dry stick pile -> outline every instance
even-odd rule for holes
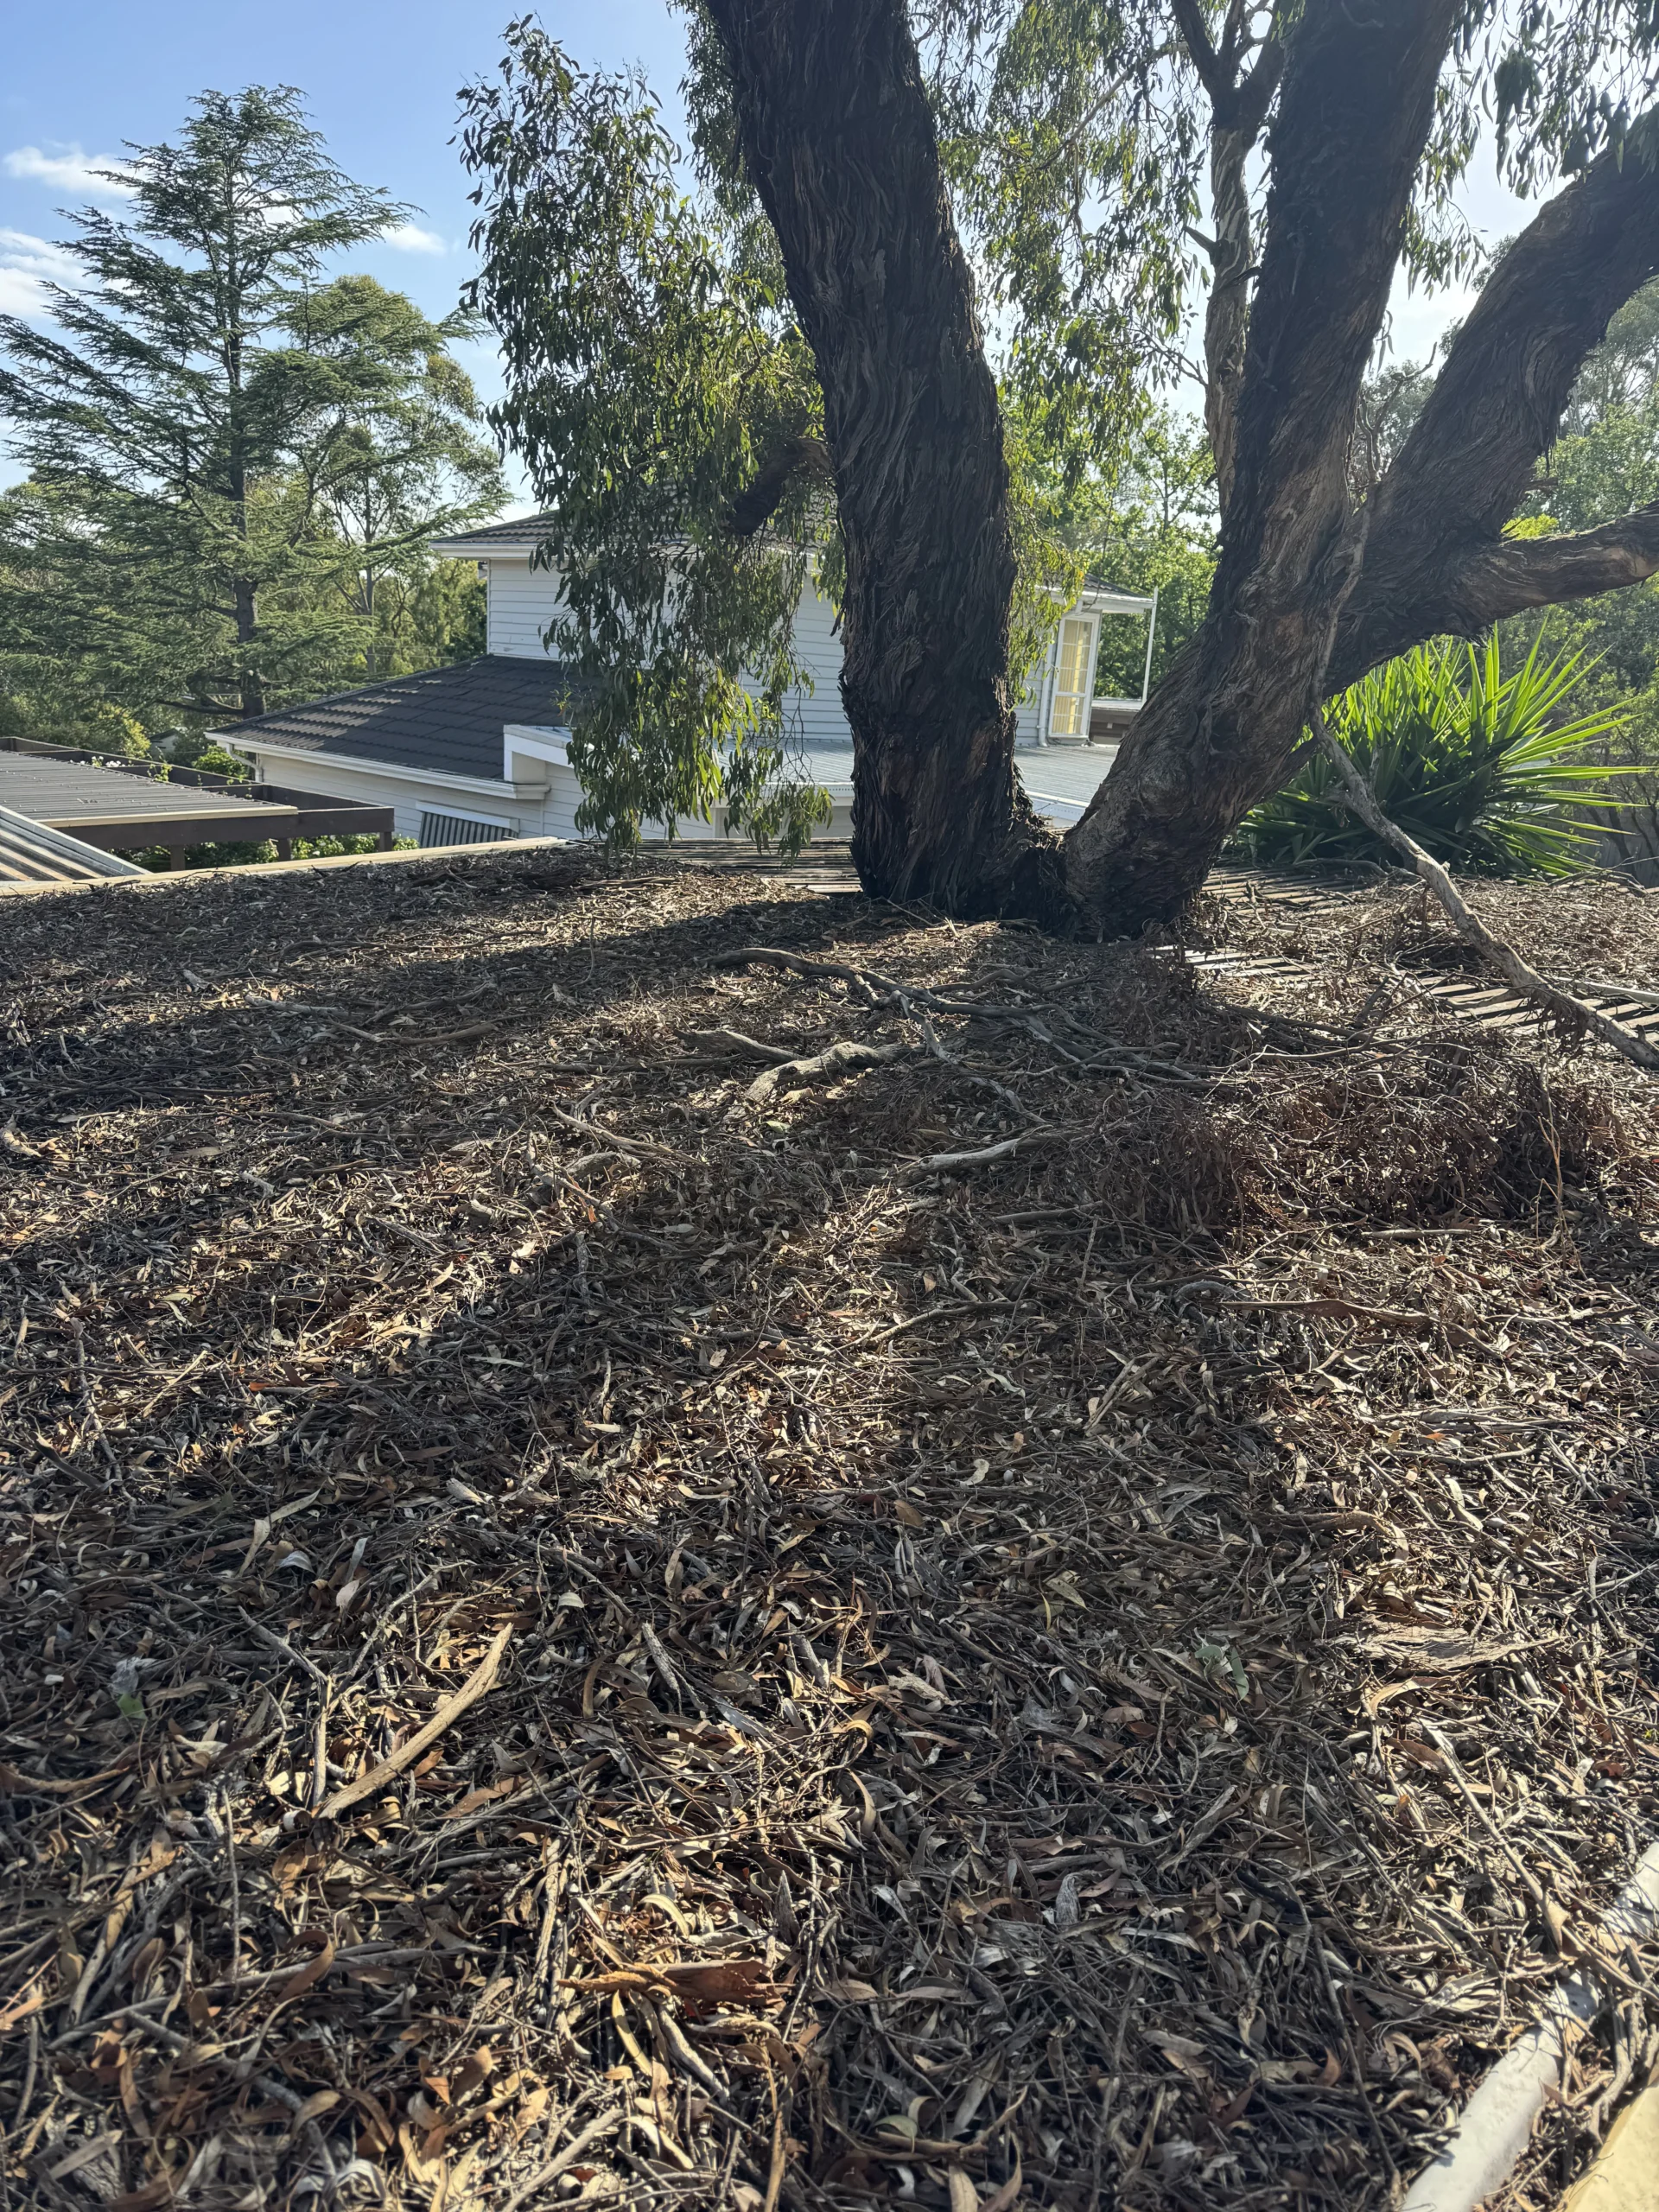
[[[1154,951],[1075,947],[709,876],[478,859],[270,880],[250,874],[10,903],[0,1227],[5,1240],[4,1919],[0,2096],[13,2201],[72,2209],[370,2202],[499,2211],[570,2198],[734,2207],[1380,2205],[1593,1926],[1655,1819],[1653,1304],[1656,1133],[1648,1088],[1611,1065],[1433,1027],[1389,979],[1445,934],[1389,892],[1325,930],[1322,982],[1249,1007]],[[1630,1960],[1541,2157],[1557,2181],[1653,2057],[1654,2019]]]

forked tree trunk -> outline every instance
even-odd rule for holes
[[[1476,637],[1508,614],[1628,586],[1659,571],[1659,504],[1587,531],[1532,539],[1503,536],[1554,438],[1579,372],[1617,310],[1659,271],[1659,110],[1635,124],[1618,156],[1609,150],[1543,207],[1506,251],[1458,334],[1415,425],[1374,493],[1362,578],[1342,616],[1330,672],[1332,689],[1351,683],[1369,668],[1439,632]]]
[[[1342,605],[1356,578],[1358,549],[1348,495],[1347,461],[1360,387],[1387,302],[1416,171],[1432,122],[1435,86],[1459,11],[1459,0],[1402,0],[1366,11],[1311,0],[1292,44],[1271,143],[1274,173],[1262,270],[1252,312],[1238,417],[1234,480],[1208,614],[1196,638],[1143,710],[1101,790],[1065,842],[1069,887],[1098,927],[1126,931],[1172,913],[1198,888],[1247,805],[1282,781],[1321,681]]]
[[[1554,437],[1577,374],[1617,308],[1659,270],[1659,167],[1653,160],[1656,118],[1643,118],[1619,157],[1608,152],[1543,208],[1508,250],[1456,339],[1416,426],[1356,522],[1346,528],[1344,470],[1358,384],[1397,251],[1398,220],[1370,226],[1367,216],[1403,207],[1399,194],[1420,149],[1431,54],[1442,47],[1449,9],[1427,0],[1374,32],[1314,1],[1299,35],[1273,143],[1276,185],[1268,211],[1269,245],[1250,321],[1237,477],[1206,624],[1146,710],[1089,813],[1067,842],[1068,882],[1099,925],[1128,928],[1170,912],[1199,883],[1243,814],[1281,785],[1316,700],[1428,638],[1450,632],[1474,637],[1510,613],[1618,588],[1659,572],[1659,503],[1585,533],[1525,540],[1502,535]],[[1405,90],[1416,86],[1392,133],[1363,106]],[[1357,49],[1410,29],[1397,65]],[[1330,182],[1346,137],[1357,174]],[[1343,280],[1341,232],[1352,223],[1351,283]]]
[[[868,889],[968,913],[1011,910],[1115,933],[1169,917],[1198,886],[1243,814],[1281,783],[1319,696],[1425,637],[1659,574],[1659,505],[1575,537],[1512,542],[1502,537],[1580,366],[1614,309],[1659,268],[1659,118],[1643,118],[1620,162],[1607,155],[1542,212],[1507,254],[1460,335],[1412,436],[1358,518],[1351,507],[1347,470],[1360,386],[1387,302],[1441,71],[1465,0],[1395,0],[1369,9],[1307,0],[1292,29],[1272,147],[1273,185],[1241,378],[1224,343],[1234,449],[1220,556],[1205,625],[1145,708],[1105,783],[1061,849],[1032,817],[1014,774],[1007,657],[1013,565],[1001,423],[902,0],[705,0],[727,51],[745,157],[780,241],[794,304],[817,359],[848,562],[842,694],[855,735],[855,858]],[[1221,87],[1270,99],[1280,57],[1264,53],[1242,83],[1233,44],[1207,50],[1201,10],[1176,0],[1190,40]],[[1221,118],[1253,141],[1249,114]]]
[[[854,858],[866,887],[878,896],[931,899],[957,913],[1052,906],[1058,886],[1054,840],[1035,822],[1014,774],[1008,652],[1014,566],[1001,422],[969,274],[954,226],[915,47],[899,0],[706,0],[730,68],[742,148],[753,182],[779,237],[793,302],[818,367],[847,563],[842,695],[855,735]]]

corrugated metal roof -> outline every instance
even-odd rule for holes
[[[148,827],[200,819],[203,840],[212,838],[215,822],[247,817],[251,802],[247,793],[172,781],[113,763],[67,760],[44,753],[0,752],[0,804],[31,820],[64,830],[119,825],[131,828],[127,844],[136,849],[156,841],[144,833]]]
[[[0,805],[0,889],[39,885],[142,875],[146,871],[115,854],[100,851],[72,836]]]

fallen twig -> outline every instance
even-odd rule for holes
[[[1449,1341],[1471,1348],[1487,1349],[1481,1340],[1463,1326],[1436,1316],[1365,1306],[1341,1298],[1319,1298],[1297,1300],[1234,1298],[1225,1300],[1225,1310],[1265,1313],[1294,1313],[1350,1319],[1386,1329],[1421,1335],[1443,1332]]]
[[[505,2201],[501,2212],[518,2212],[518,2209],[563,2174],[588,2146],[615,2130],[625,2115],[619,2108],[588,2124],[559,2153],[536,2171]]]
[[[318,1686],[326,1691],[330,1688],[328,1678],[312,1661],[277,1633],[264,1626],[239,1605],[236,1610],[251,1631],[264,1643],[305,1672]]]
[[[769,1045],[742,1032],[726,1027],[718,1027],[710,1031],[693,1033],[693,1042],[703,1046],[718,1048],[728,1052],[741,1052],[757,1058],[781,1063],[788,1061],[792,1056],[787,1048]]]
[[[1545,977],[1476,917],[1459,893],[1449,874],[1428,853],[1385,815],[1367,779],[1328,729],[1320,707],[1316,702],[1311,717],[1316,740],[1339,777],[1349,808],[1375,833],[1410,861],[1420,880],[1432,891],[1462,937],[1481,952],[1516,990],[1560,1017],[1580,1024],[1631,1063],[1650,1072],[1659,1071],[1659,1052],[1631,1028]]]
[[[396,1777],[444,1732],[457,1718],[481,1698],[493,1685],[512,1629],[511,1622],[499,1631],[487,1653],[461,1688],[444,1702],[423,1726],[369,1772],[338,1789],[318,1809],[317,1819],[332,1819]]]
[[[1190,1084],[1203,1079],[1192,1070],[1169,1065],[1135,1048],[1098,1050],[1100,1039],[1052,1007],[1039,1014],[1028,1007],[979,1001],[965,995],[946,995],[880,974],[775,948],[749,947],[715,956],[711,965],[724,969],[753,965],[772,966],[806,978],[841,981],[861,1002],[872,1007],[890,1006],[919,1022],[925,1012],[1006,1025],[1023,1031],[1080,1071],[1122,1073]],[[1093,1056],[1086,1058],[1061,1042],[1050,1024],[1057,1022],[1069,1029],[1078,1042],[1092,1049]]]
[[[914,1175],[949,1171],[992,1163],[1013,1155],[1022,1147],[1030,1147],[1040,1142],[1052,1142],[1074,1132],[1043,1125],[1023,1131],[1014,1136],[982,1148],[936,1154],[912,1164],[905,1173]]]
[[[602,1140],[607,1146],[626,1155],[656,1158],[682,1165],[690,1164],[690,1155],[669,1147],[623,1135],[602,1125],[584,1121],[548,1101],[543,1109],[551,1119],[575,1129],[588,1138]]]
[[[787,1061],[765,1070],[749,1087],[746,1096],[751,1104],[766,1103],[784,1081],[804,1083],[822,1078],[830,1079],[855,1071],[886,1065],[906,1054],[911,1049],[903,1040],[875,1046],[854,1040],[842,1040],[813,1056]]]

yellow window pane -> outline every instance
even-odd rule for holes
[[[1049,728],[1051,736],[1077,737],[1084,734],[1088,709],[1086,693],[1093,644],[1094,625],[1087,620],[1069,616],[1061,624]]]

